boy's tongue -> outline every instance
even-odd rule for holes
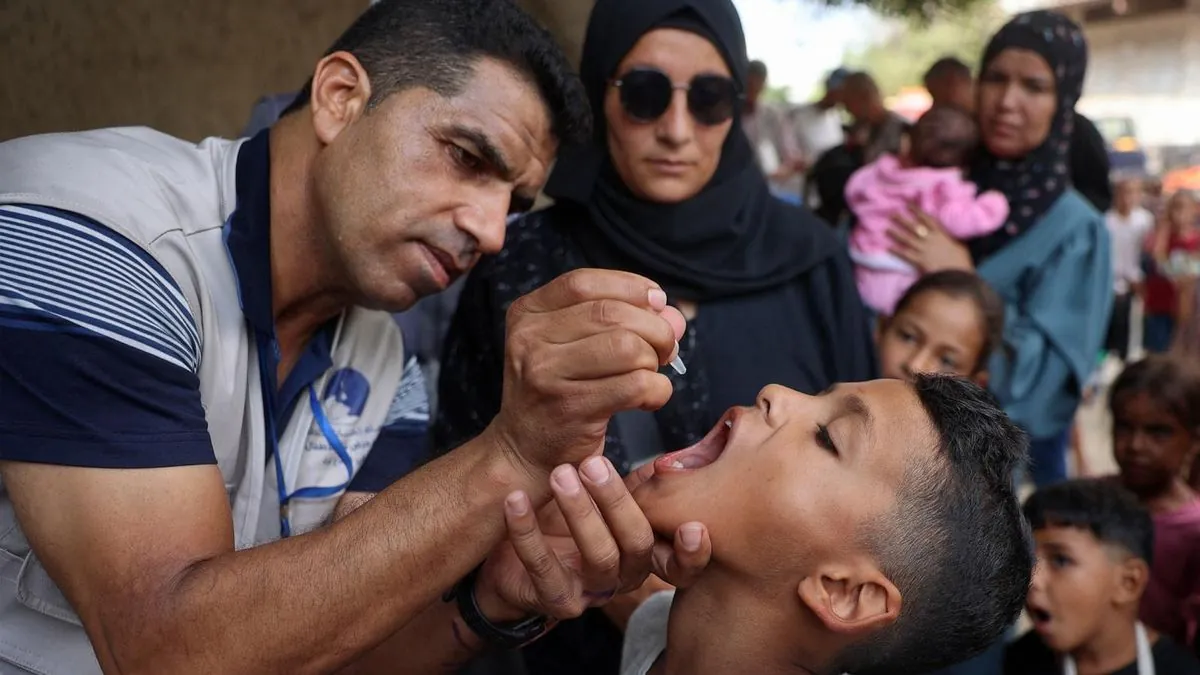
[[[727,419],[723,419],[700,441],[691,447],[663,455],[655,460],[655,474],[685,472],[708,466],[717,460],[725,449],[732,423]]]

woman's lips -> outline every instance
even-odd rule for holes
[[[690,169],[693,163],[680,160],[656,159],[652,159],[647,161],[658,172],[672,175],[676,175],[684,173]]]

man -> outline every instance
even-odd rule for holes
[[[417,460],[390,438],[404,420],[401,335],[390,314],[442,289],[503,242],[506,214],[533,201],[558,145],[589,134],[586,98],[550,36],[507,0],[384,0],[362,15],[318,62],[298,101],[271,130],[248,140],[187,143],[147,129],[118,129],[20,139],[0,145],[0,541],[0,674],[429,672],[462,659],[486,642],[506,646],[538,636],[547,624],[537,615],[574,616],[591,600],[640,583],[650,565],[651,529],[611,467],[599,458],[568,467],[600,451],[608,418],[619,409],[659,407],[670,396],[670,383],[657,369],[671,359],[684,324],[656,284],[629,274],[582,270],[520,299],[509,315],[504,403],[494,423],[475,440],[398,481]],[[533,510],[551,498],[551,482],[562,517],[540,530]],[[702,555],[699,526],[680,534],[681,549]]]
[[[796,166],[799,177],[798,193],[804,195],[805,189],[803,173],[813,166],[825,152],[843,143],[844,133],[841,113],[839,107],[842,101],[843,86],[849,71],[843,68],[838,68],[829,74],[825,81],[825,92],[820,100],[797,107],[789,116],[789,126],[794,136],[799,155]]]
[[[948,56],[940,59],[933,64],[924,75],[923,82],[931,97],[933,106],[955,106],[973,112],[975,108],[974,80],[969,66],[956,57]]]
[[[847,77],[844,85],[843,104],[847,111],[854,119],[853,129],[848,143],[863,149],[863,164],[869,164],[884,154],[899,152],[908,123],[904,119],[886,108],[880,90],[872,77],[864,72],[854,72]]]
[[[763,172],[767,175],[772,191],[781,196],[798,197],[798,192],[790,179],[795,175],[798,152],[793,139],[787,129],[783,114],[779,109],[760,100],[767,83],[767,68],[764,62],[755,60],[749,64],[744,106],[741,121],[743,129],[750,141]]]
[[[1143,194],[1141,181],[1131,176],[1118,181],[1113,208],[1105,216],[1110,239],[1113,259],[1114,304],[1107,335],[1105,348],[1123,362],[1129,357],[1133,299],[1141,295],[1144,276],[1142,265],[1142,255],[1146,248],[1146,241],[1154,227],[1155,221],[1153,214],[1142,206]]]

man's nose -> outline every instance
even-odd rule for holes
[[[659,119],[656,126],[657,136],[660,141],[672,146],[680,146],[685,144],[691,139],[694,132],[694,122],[688,109],[687,98],[687,92],[683,90],[676,90],[673,94],[671,104]]]
[[[503,199],[491,198],[462,206],[455,211],[455,224],[457,228],[471,236],[475,240],[478,252],[488,255],[496,254],[502,249],[507,225],[508,211],[510,199],[506,194]]]

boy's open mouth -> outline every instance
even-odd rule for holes
[[[1035,628],[1044,628],[1050,623],[1053,617],[1048,611],[1038,605],[1028,604],[1026,610],[1030,620],[1033,624]]]
[[[717,461],[727,447],[730,435],[740,409],[734,408],[727,412],[708,434],[697,443],[687,448],[663,455],[655,460],[655,473],[682,472],[696,470],[710,465]]]

